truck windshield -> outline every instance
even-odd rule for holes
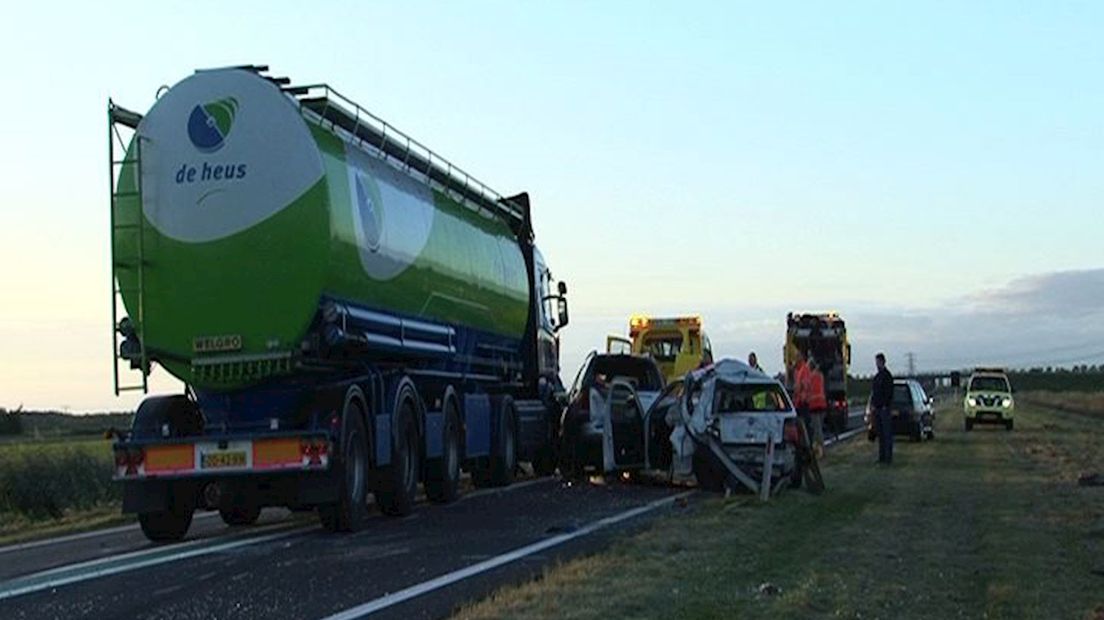
[[[719,383],[717,390],[716,412],[721,413],[754,412],[782,412],[790,410],[781,387],[776,384],[744,384],[740,385]]]
[[[1003,377],[975,377],[971,379],[969,391],[985,391],[1008,392],[1009,388],[1007,380]]]
[[[644,348],[645,352],[650,354],[657,359],[663,361],[669,361],[675,359],[682,347],[683,339],[681,334],[667,334],[669,335],[647,337],[644,341]]]

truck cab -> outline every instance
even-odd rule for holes
[[[667,382],[678,380],[694,369],[713,363],[712,347],[708,337],[702,329],[702,321],[700,316],[689,316],[669,318],[655,318],[637,315],[630,318],[629,332],[632,353],[636,355],[650,355],[657,363]]]

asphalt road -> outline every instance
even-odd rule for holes
[[[433,618],[445,616],[465,602],[479,599],[503,584],[531,579],[552,562],[600,549],[614,537],[640,526],[656,515],[694,505],[692,491],[678,487],[617,484],[565,485],[554,478],[523,481],[509,488],[468,493],[458,502],[445,506],[421,504],[410,517],[396,519],[374,514],[361,532],[349,536],[323,533],[313,515],[268,509],[255,527],[229,528],[211,513],[199,513],[187,540],[173,545],[152,545],[134,525],[0,548],[0,618],[301,618],[354,617]],[[849,437],[861,424],[852,411]]]
[[[565,485],[554,479],[542,479],[487,493],[471,494],[451,506],[422,505],[407,519],[372,516],[363,531],[352,535],[327,535],[314,522],[276,513],[264,515],[268,525],[245,528],[224,528],[218,518],[198,520],[196,531],[180,544],[153,546],[131,528],[59,543],[0,550],[0,618],[321,618],[373,602],[382,606],[374,617],[431,618],[447,615],[457,604],[479,598],[505,582],[530,578],[549,562],[597,548],[622,529],[638,526],[646,517],[678,509],[670,499],[688,490],[658,486],[615,485]],[[481,564],[486,569],[474,574],[459,573],[430,588],[424,582]],[[532,554],[514,559],[498,556],[537,544]],[[413,587],[406,598],[378,599]],[[614,523],[601,522],[612,517],[624,518]]]

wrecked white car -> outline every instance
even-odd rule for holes
[[[561,472],[568,477],[579,477],[587,470],[609,473],[650,469],[665,471],[673,478],[694,476],[702,488],[715,491],[746,488],[766,498],[784,486],[799,487],[807,478],[814,493],[823,489],[807,435],[781,382],[736,360],[725,360],[687,374],[683,380],[668,385],[657,394],[647,357],[606,355],[591,357],[581,373],[563,419],[563,441],[561,449]]]
[[[676,474],[693,473],[701,487],[712,490],[745,488],[768,496],[787,483],[794,488],[800,486],[811,461],[807,435],[784,388],[778,381],[739,361],[723,360],[714,365],[691,372],[684,379],[680,397],[673,403],[658,402],[651,414],[671,428],[672,468]]]

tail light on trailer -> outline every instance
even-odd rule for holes
[[[132,476],[138,475],[139,469],[145,461],[145,451],[141,448],[131,447],[133,448],[122,448],[115,451],[115,463],[117,471],[119,471],[121,475]]]
[[[319,438],[314,438],[310,439],[300,439],[300,452],[302,461],[304,465],[313,466],[323,466],[328,457],[329,445],[328,440]]]

